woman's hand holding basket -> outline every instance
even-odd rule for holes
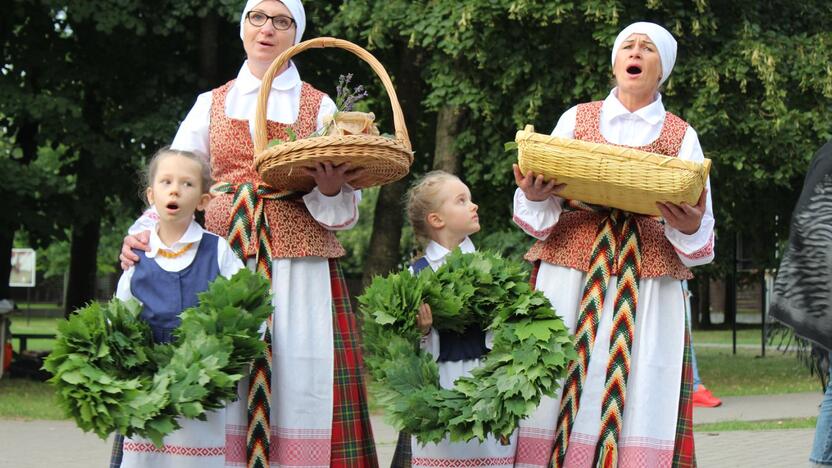
[[[697,232],[701,224],[702,219],[706,211],[706,203],[708,191],[706,187],[702,192],[696,205],[691,206],[686,203],[676,204],[669,202],[657,202],[656,204],[662,216],[671,227],[687,235],[691,235]]]
[[[543,201],[556,194],[565,188],[567,184],[557,184],[556,180],[552,179],[546,182],[542,174],[535,175],[531,170],[524,176],[517,164],[513,164],[513,170],[516,184],[523,192],[528,200],[533,201]]]

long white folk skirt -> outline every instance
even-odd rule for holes
[[[684,299],[680,281],[669,277],[640,279],[630,374],[628,380],[622,432],[619,438],[619,467],[670,467],[673,456],[682,373],[685,321]],[[612,277],[608,288],[577,416],[568,446],[565,467],[591,467],[600,430],[601,407],[609,352],[610,335],[617,277]],[[545,397],[534,414],[520,423],[515,467],[546,467],[552,452],[562,393],[561,387],[555,399]],[[541,262],[535,287],[546,295],[571,332],[575,332],[585,275],[582,271]]]

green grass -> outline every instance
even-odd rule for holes
[[[27,319],[26,317],[16,316],[11,318],[11,333],[51,333],[53,334],[57,332],[57,322],[62,319],[55,318],[33,318]],[[27,344],[27,350],[52,350],[54,339],[28,339]],[[19,352],[20,339],[13,339],[13,345],[15,352]]]
[[[775,420],[755,421],[751,422],[741,421],[728,421],[716,423],[700,424],[694,424],[694,432],[713,432],[736,431],[756,431],[767,430],[790,429],[815,429],[818,417],[812,417]]]
[[[797,361],[793,353],[784,354],[777,352],[770,353],[764,358],[758,358],[759,350],[737,349],[737,355],[733,355],[730,348],[705,348],[696,348],[696,355],[703,384],[718,397],[809,392],[817,392],[821,390],[818,378],[810,376],[808,369]]]
[[[39,310],[59,310],[63,308],[62,304],[50,303],[38,303],[34,302],[30,304],[25,302],[19,302],[15,304],[19,310],[17,313],[25,313],[28,309]]]
[[[702,346],[697,346],[696,352],[703,381],[717,397],[821,391],[817,378],[810,376],[805,368],[796,359],[792,353],[786,354],[772,352],[764,358],[757,358],[759,349],[738,349],[738,355],[733,355],[731,349]],[[63,417],[56,406],[51,387],[46,384],[17,379],[6,378],[0,379],[0,418],[59,419]],[[31,318],[28,323],[25,317],[14,317],[11,330],[16,333],[55,333],[58,318]],[[718,343],[730,344],[731,330],[694,331],[694,344]],[[744,329],[738,331],[739,343],[759,344],[759,329]],[[723,429],[728,430],[747,430],[743,424],[757,425],[761,428],[785,428],[797,422],[785,420],[782,425],[776,422],[764,423],[735,423],[742,429]],[[51,350],[53,340],[29,340],[28,348],[35,350]],[[383,409],[370,397],[370,412],[377,413]],[[812,426],[809,422],[803,420],[801,427]],[[18,340],[14,340],[14,346],[18,347]],[[705,428],[700,430],[722,430]]]
[[[717,344],[728,345],[732,344],[732,330],[693,330],[693,340],[694,346],[713,344]],[[737,343],[741,344],[760,345],[761,341],[761,328],[744,328],[737,330]]]
[[[44,382],[37,382],[25,379],[12,379],[5,376],[0,380],[0,419],[55,420],[65,419],[63,412],[58,406],[53,389],[50,385]]]

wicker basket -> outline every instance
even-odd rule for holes
[[[255,119],[255,166],[263,180],[274,188],[282,190],[310,191],[315,185],[314,178],[303,174],[302,167],[313,168],[317,162],[329,162],[333,164],[349,163],[351,167],[363,169],[363,175],[350,184],[356,188],[363,188],[381,185],[398,180],[408,173],[413,157],[403,114],[390,78],[381,64],[364,49],[348,41],[327,37],[323,37],[302,42],[288,49],[275,59],[262,80]],[[322,48],[337,47],[351,52],[367,62],[383,83],[392,106],[395,131],[395,138],[367,135],[325,136],[303,139],[268,147],[266,119],[266,103],[276,73],[292,57],[310,48]]]
[[[696,204],[705,185],[712,162],[708,158],[701,164],[629,148],[562,138],[535,133],[533,126],[527,126],[524,130],[518,131],[516,137],[519,167],[524,174],[530,171],[567,185],[559,195],[565,198],[616,208],[636,213],[660,216],[655,202],[666,202]]]

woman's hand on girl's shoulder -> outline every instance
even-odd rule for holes
[[[543,201],[556,194],[565,188],[566,184],[558,184],[555,179],[546,182],[543,175],[536,175],[531,171],[524,175],[522,174],[518,165],[513,163],[513,171],[516,184],[523,192],[528,200],[533,201]]]
[[[150,231],[143,231],[135,235],[128,235],[124,238],[121,252],[119,258],[122,270],[126,270],[139,261],[139,257],[133,251],[133,249],[137,249],[146,251],[150,251],[149,243]]]
[[[345,184],[350,184],[363,174],[361,169],[352,169],[349,163],[345,163],[338,165],[334,165],[328,162],[323,163],[316,163],[315,169],[303,168],[305,174],[313,178],[321,194],[331,197],[337,195]]]
[[[417,325],[422,333],[422,335],[427,335],[432,327],[432,312],[430,306],[423,302],[420,306],[419,311],[417,315]]]

